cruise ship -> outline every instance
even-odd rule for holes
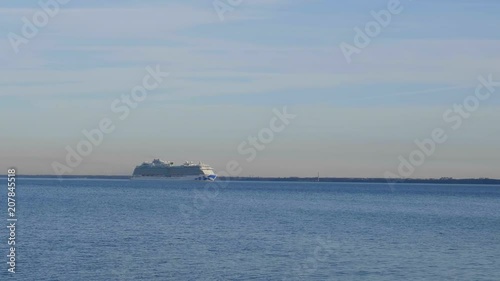
[[[213,170],[209,165],[199,162],[198,164],[188,161],[181,165],[176,166],[173,162],[165,161],[159,159],[155,159],[151,162],[145,162],[135,168],[133,174],[132,179],[156,179],[179,180],[199,180],[214,181],[217,176]]]

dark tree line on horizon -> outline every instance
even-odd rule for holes
[[[325,177],[321,178],[315,177],[219,177],[218,180],[241,181],[272,181],[305,182],[320,182],[369,183],[417,183],[440,184],[481,184],[500,185],[500,179],[481,178],[459,179],[450,178],[450,177],[422,179],[396,179],[374,178],[347,178]],[[63,176],[60,178],[67,179],[130,179],[130,176],[110,176],[94,175],[72,176]],[[59,177],[48,175],[19,175],[19,178],[57,178]]]

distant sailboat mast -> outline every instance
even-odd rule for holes
[[[320,180],[320,176],[318,171],[317,182],[321,181]]]

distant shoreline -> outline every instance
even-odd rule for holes
[[[496,185],[500,185],[500,179],[478,178],[464,179],[444,178],[434,179],[436,178],[426,179],[394,179],[388,180],[384,178],[340,178],[326,177],[324,178],[319,178],[319,182],[357,183],[386,183],[390,182],[395,183],[416,183],[439,184],[473,184]],[[220,180],[239,181],[265,181],[288,182],[318,182],[318,177],[219,177]],[[130,176],[113,176],[91,175],[82,175],[80,176],[61,176],[62,179],[121,179],[123,180],[130,179]],[[58,179],[58,176],[46,175],[18,175],[18,178],[35,178],[54,179]],[[2,177],[7,177],[6,175],[2,175]]]

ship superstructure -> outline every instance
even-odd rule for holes
[[[135,168],[132,177],[134,179],[161,179],[184,180],[208,180],[212,181],[216,179],[217,176],[213,170],[209,165],[200,162],[196,164],[187,160],[183,165],[174,165],[174,163],[169,161],[163,161],[159,159],[155,159],[151,162],[145,162]]]

